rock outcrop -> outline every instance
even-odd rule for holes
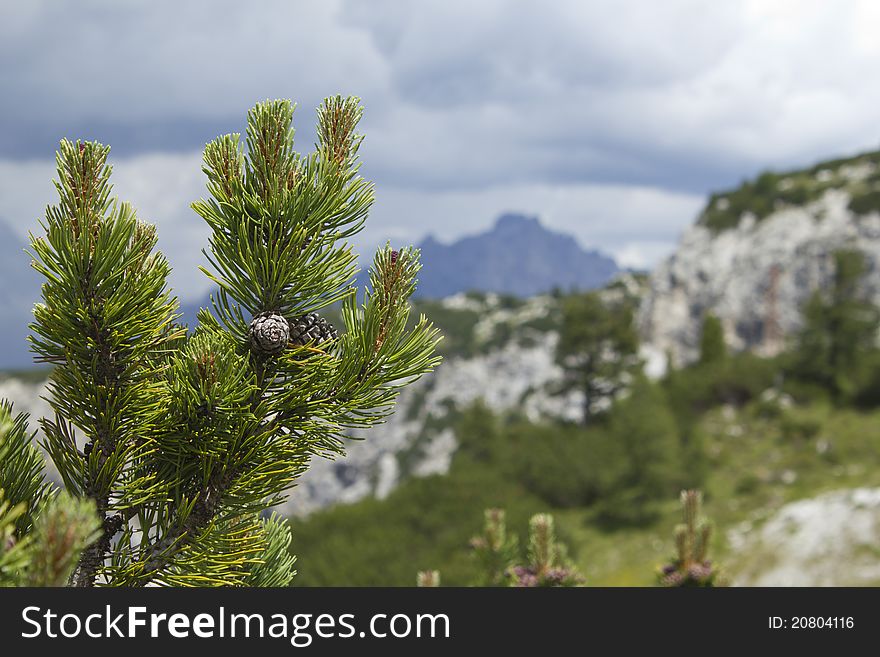
[[[834,275],[833,254],[840,249],[858,249],[865,254],[869,268],[864,293],[880,305],[880,214],[877,202],[880,197],[880,170],[874,153],[799,172],[771,175],[770,190],[763,196],[747,186],[726,195],[713,196],[697,223],[685,232],[675,252],[650,275],[650,290],[643,299],[639,319],[643,339],[658,353],[670,353],[678,365],[696,358],[703,316],[710,311],[721,319],[729,346],[735,350],[752,349],[771,356],[783,348],[785,338],[801,326],[801,308],[814,290],[826,287]],[[746,208],[732,222],[722,223],[717,216],[730,216],[731,196],[739,202],[737,209]],[[742,199],[743,189],[748,191],[756,212]],[[786,193],[793,188],[803,191],[798,195]]]
[[[727,535],[731,551],[732,585],[743,586],[876,586],[880,581],[880,562],[875,555],[880,541],[880,488],[859,488],[831,492],[785,505],[764,521],[748,521],[730,530]]]

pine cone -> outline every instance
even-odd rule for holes
[[[284,350],[290,337],[290,327],[287,320],[281,315],[271,311],[258,314],[254,317],[250,325],[250,342],[253,350],[260,354],[268,356],[276,355]]]
[[[309,313],[297,319],[291,328],[290,333],[290,340],[296,344],[303,345],[313,342],[319,343],[338,338],[337,330],[327,321],[316,313]]]

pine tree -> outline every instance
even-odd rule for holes
[[[75,498],[67,493],[54,491],[45,481],[42,456],[32,443],[33,436],[27,433],[24,414],[13,416],[11,404],[1,404],[0,409],[0,514],[0,586],[60,586],[66,583],[76,565],[81,551],[98,537],[99,523],[93,503],[89,500]]]
[[[614,483],[598,503],[598,515],[605,522],[612,525],[643,524],[654,520],[658,513],[657,499],[664,499],[680,487],[682,479],[683,453],[679,428],[662,387],[641,376],[632,384],[628,397],[615,404],[609,416],[609,438],[620,452],[620,457],[613,460],[607,468],[607,477]]]
[[[861,284],[868,267],[864,254],[854,250],[841,250],[834,253],[834,275],[830,289],[824,291],[816,290],[803,309],[804,325],[798,337],[794,361],[794,373],[803,379],[819,385],[830,391],[839,400],[850,401],[870,379],[872,366],[876,363],[878,329],[880,329],[880,310],[865,298]]]
[[[536,514],[530,518],[528,547],[525,562],[520,559],[517,536],[508,534],[504,509],[485,509],[483,533],[471,539],[470,546],[480,571],[473,585],[482,587],[575,587],[584,585],[584,578],[568,557],[566,546],[556,540],[553,516],[548,514]],[[435,587],[440,585],[440,573],[435,570],[417,572],[416,582],[418,587]]]
[[[704,317],[702,327],[700,343],[699,362],[702,364],[717,362],[724,360],[727,355],[727,349],[725,341],[723,326],[720,319],[715,315],[711,313],[707,313]]]
[[[550,514],[535,514],[529,521],[529,540],[526,564],[512,567],[509,572],[513,580],[512,585],[519,587],[571,587],[583,585],[583,577],[569,560],[564,546],[556,541],[554,519]]]
[[[471,547],[480,567],[480,574],[476,586],[551,587],[567,587],[583,585],[583,577],[568,558],[566,548],[556,540],[553,517],[548,514],[536,514],[530,519],[528,548],[525,563],[519,561],[517,536],[508,535],[504,509],[487,509],[484,513],[484,532],[471,540]]]
[[[107,147],[97,143],[62,141],[57,157],[59,203],[47,209],[42,234],[30,237],[35,269],[43,275],[42,300],[34,309],[32,348],[38,361],[53,365],[49,388],[53,416],[41,419],[45,447],[67,490],[59,494],[43,481],[41,456],[31,447],[24,416],[6,420],[5,458],[0,459],[0,532],[5,537],[0,560],[4,581],[88,586],[201,585],[285,586],[294,575],[288,524],[264,512],[280,503],[314,457],[341,455],[348,430],[373,426],[391,412],[399,389],[436,366],[437,332],[423,316],[408,329],[409,304],[419,266],[417,249],[380,248],[372,263],[369,289],[359,305],[353,283],[357,257],[347,241],[361,229],[373,200],[373,186],[359,175],[357,124],[363,111],[355,97],[327,99],[318,111],[318,141],[313,152],[302,155],[293,150],[293,105],[285,100],[257,104],[248,115],[245,145],[235,133],[209,142],[203,157],[209,197],[192,204],[211,229],[207,275],[217,288],[193,332],[178,324],[180,306],[166,284],[170,266],[156,248],[156,228],[139,220],[133,207],[112,197]],[[343,331],[331,326],[318,312],[341,301]],[[53,524],[71,524],[61,547],[48,540]],[[63,551],[64,559],[41,560],[39,550]]]
[[[639,342],[633,319],[633,306],[629,299],[605,301],[596,291],[587,294],[570,296],[563,303],[563,320],[556,352],[556,359],[565,372],[563,391],[580,390],[584,393],[583,420],[585,424],[589,423],[603,402],[612,399],[640,368],[638,353]]]

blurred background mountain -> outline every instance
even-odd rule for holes
[[[422,297],[441,298],[472,290],[520,296],[530,296],[558,289],[591,289],[605,285],[619,269],[614,259],[595,250],[583,250],[572,236],[549,230],[540,224],[538,217],[508,213],[499,217],[491,230],[475,236],[463,238],[447,245],[430,236],[419,244],[422,254],[423,271],[417,293]]]

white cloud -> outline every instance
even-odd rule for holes
[[[459,3],[421,4],[386,26],[379,12],[364,18],[389,62],[391,79],[400,98],[372,133],[382,143],[374,152],[389,180],[447,187],[499,183],[511,178],[548,181],[575,180],[652,183],[692,189],[709,184],[732,184],[760,167],[793,165],[876,145],[875,109],[880,101],[880,88],[869,83],[880,64],[880,52],[865,38],[868,4],[849,2],[760,2],[721,3],[689,2],[555,3],[552,10],[534,3],[486,3],[469,10]],[[437,36],[456,33],[455,40]]]
[[[46,160],[17,161],[0,159],[0,219],[9,225],[22,239],[26,238],[29,231],[35,231],[38,227],[38,221],[43,218],[45,207],[57,199],[57,193],[52,182],[55,177],[55,162]]]
[[[208,264],[201,250],[207,248],[210,230],[203,220],[190,209],[190,203],[206,195],[204,175],[201,170],[202,160],[201,153],[181,154],[150,154],[113,161],[115,193],[122,199],[137,207],[139,217],[156,225],[159,237],[159,248],[169,260],[172,266],[170,284],[182,299],[200,298],[213,286],[197,266]]]
[[[457,191],[420,190],[379,184],[377,188],[377,200],[364,232],[354,240],[355,246],[368,257],[376,246],[388,240],[397,243],[418,243],[428,231],[444,241],[489,229],[497,216],[508,210],[538,215],[547,227],[574,235],[584,247],[595,248],[620,256],[624,265],[648,267],[672,250],[679,233],[693,220],[703,200],[701,196],[666,191],[658,188],[620,185],[594,185],[513,184]],[[200,249],[207,248],[209,229],[190,208],[191,203],[205,194],[200,153],[180,154],[153,154],[113,159],[115,194],[137,207],[139,217],[158,225],[159,246],[172,263],[171,285],[184,300],[198,298],[211,287],[206,277],[196,267],[206,263]],[[36,218],[41,216],[46,205],[57,200],[50,180],[55,177],[54,162],[19,162],[0,160],[0,215],[23,237],[37,227]]]
[[[749,0],[710,3],[694,0],[595,2],[484,1],[442,0],[418,3],[266,0],[260,3],[153,0],[123,3],[85,0],[74,7],[52,3],[9,3],[0,9],[0,123],[42,132],[108,124],[129,133],[145,122],[155,129],[189,120],[211,121],[240,131],[247,107],[265,97],[292,97],[303,103],[298,122],[308,144],[313,107],[323,95],[341,92],[362,95],[367,108],[365,155],[375,176],[387,183],[449,190],[517,182],[646,184],[702,191],[708,186],[729,185],[765,166],[787,166],[876,145],[875,109],[880,103],[880,87],[870,83],[880,63],[873,28],[876,2]]]
[[[383,64],[364,33],[341,26],[338,20],[339,3],[332,0],[293,3],[282,0],[262,0],[258,5],[230,0],[137,0],[123,3],[89,0],[72,5],[53,3],[10,3],[0,9],[0,51],[5,89],[0,101],[0,113],[50,120],[59,114],[74,119],[125,121],[167,116],[226,117],[239,114],[256,101],[268,97],[295,97],[310,101],[338,91],[342,82],[351,93],[367,95],[383,81]]]

